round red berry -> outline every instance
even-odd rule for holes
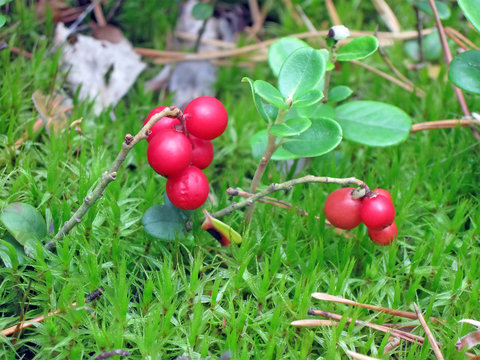
[[[172,204],[181,209],[192,210],[202,206],[208,197],[209,189],[208,179],[201,170],[194,166],[189,166],[180,173],[174,176],[168,178],[166,185],[166,192],[168,197]]]
[[[394,221],[392,224],[382,229],[376,230],[372,229],[368,229],[368,233],[371,240],[380,245],[387,245],[394,241],[396,238],[398,234],[398,230],[396,225]]]
[[[373,194],[375,195],[371,197],[367,196],[363,200],[360,213],[361,219],[366,226],[371,229],[380,229],[385,227],[389,225],[394,221],[395,215],[395,211],[394,206],[391,200],[385,196]]]
[[[394,201],[393,200],[392,196],[389,191],[385,190],[386,189],[377,188],[372,191],[378,195],[381,195],[386,197],[392,201]]]
[[[216,98],[208,96],[203,96],[195,99],[186,106],[184,113],[187,131],[197,137],[206,140],[211,140],[221,135],[224,131],[228,122],[228,114],[222,103]]]
[[[147,151],[147,156],[150,166],[158,173],[164,176],[176,175],[189,166],[192,158],[192,147],[190,142],[184,134],[174,130],[164,130],[153,137],[148,146]]]
[[[190,134],[188,137],[192,145],[192,164],[200,169],[204,169],[208,167],[211,163],[213,159],[214,154],[213,147],[211,141],[198,138]]]
[[[360,211],[362,206],[362,200],[352,198],[352,192],[355,188],[349,187],[339,189],[331,193],[327,198],[324,205],[324,213],[329,222],[335,227],[343,229],[352,229],[361,223]]]
[[[174,129],[174,126],[181,123],[178,118],[170,117],[163,117],[157,121],[150,129],[151,133],[147,137],[147,141],[150,142],[156,134],[160,133],[163,130]],[[159,106],[161,107],[154,108],[148,115],[144,122],[144,126],[150,120],[152,116],[159,113],[168,107],[165,106]]]

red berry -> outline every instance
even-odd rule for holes
[[[368,229],[368,233],[371,240],[380,245],[387,245],[394,241],[396,238],[398,234],[398,230],[396,225],[394,221],[392,224],[382,229],[376,230],[372,229]]]
[[[386,197],[392,201],[393,201],[392,195],[391,195],[389,191],[385,190],[386,189],[376,188],[378,189],[374,189],[373,192],[379,195],[385,196]]]
[[[157,121],[150,129],[151,133],[147,137],[147,141],[150,142],[156,134],[160,133],[163,130],[174,129],[174,125],[182,123],[178,118],[168,117],[163,117]],[[154,108],[148,115],[144,122],[144,125],[150,120],[152,116],[162,111],[168,107],[165,106],[159,106],[161,107]]]
[[[197,137],[206,140],[211,140],[221,135],[224,131],[228,122],[228,114],[222,103],[214,97],[207,96],[203,96],[195,99],[186,106],[184,113],[187,131]]]
[[[392,201],[388,198],[382,195],[378,195],[371,197],[367,196],[363,200],[361,209],[360,213],[361,219],[368,228],[373,229],[380,229],[385,227],[389,225],[394,221],[395,215],[395,209]]]
[[[207,168],[211,164],[214,155],[213,148],[211,141],[198,138],[190,134],[188,137],[192,145],[192,164],[197,167],[201,169]]]
[[[191,143],[185,135],[175,130],[164,130],[152,138],[147,149],[147,156],[150,166],[158,173],[164,176],[176,175],[189,166],[192,158],[192,150]]]
[[[353,199],[351,194],[354,188],[350,187],[339,189],[331,193],[327,198],[324,205],[324,213],[329,222],[335,227],[343,229],[351,229],[357,226],[361,223],[360,212],[362,205],[362,200],[358,199]]]
[[[178,174],[167,179],[166,188],[167,195],[172,204],[179,208],[191,210],[202,206],[208,197],[209,189],[209,184],[207,178],[201,170],[194,166],[190,166]]]

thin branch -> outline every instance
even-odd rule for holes
[[[331,183],[338,184],[343,186],[354,185],[364,188],[368,187],[364,182],[353,177],[347,178],[316,177],[312,175],[308,175],[301,178],[294,179],[280,184],[272,184],[259,192],[238,203],[233,203],[225,208],[218,211],[210,215],[216,218],[220,218],[232,213],[234,211],[250,206],[255,202],[264,197],[274,192],[279,191],[289,190],[297,185],[307,183]]]
[[[326,5],[327,9],[328,12],[333,25],[341,25],[342,23],[339,16],[335,6],[333,2],[333,0],[325,0]]]
[[[425,61],[424,46],[424,39],[422,33],[423,26],[422,17],[422,13],[418,7],[414,4],[413,6],[415,11],[417,23],[416,22],[417,30],[418,34],[417,39],[419,50],[419,59],[420,63],[424,63]]]
[[[128,134],[125,136],[125,140],[122,145],[122,148],[111,166],[109,170],[105,171],[101,176],[94,190],[89,195],[85,196],[84,201],[72,216],[63,226],[54,237],[53,241],[49,242],[45,247],[49,250],[53,249],[58,241],[59,241],[73,229],[75,225],[81,222],[83,217],[96,201],[102,197],[104,191],[108,184],[116,179],[118,170],[126,158],[131,149],[140,141],[146,138],[147,132],[158,120],[165,116],[177,116],[180,114],[180,110],[174,107],[167,108],[152,117],[135,136]]]
[[[454,35],[459,39],[461,40],[471,48],[476,50],[480,48],[476,45],[469,39],[461,33],[455,29],[450,27],[446,27],[445,30],[446,32]]]
[[[391,61],[387,54],[383,49],[383,47],[379,46],[378,51],[382,58],[390,69],[394,72],[397,77],[404,82],[409,85],[413,88],[415,87],[415,84],[398,70],[398,69]]]
[[[400,23],[394,13],[385,0],[372,0],[373,3],[375,7],[387,26],[392,32],[397,33],[401,31],[401,28]]]
[[[415,311],[421,324],[424,329],[428,339],[432,347],[434,353],[438,360],[444,360],[443,354],[442,354],[436,341],[423,316],[421,312],[416,303],[412,304],[414,305]]]
[[[103,14],[102,7],[100,3],[100,0],[93,0],[94,2],[94,12],[97,24],[100,26],[106,26],[107,24],[107,23]]]
[[[329,320],[309,319],[301,319],[303,320],[298,320],[292,321],[290,325],[297,327],[314,327],[333,326],[337,326],[339,323],[336,321]]]
[[[393,338],[384,348],[383,354],[385,355],[386,354],[391,351],[395,348],[399,346],[401,343],[401,339],[399,338]]]
[[[459,127],[480,126],[480,121],[473,119],[454,119],[452,120],[442,120],[426,122],[414,124],[412,126],[411,133],[426,130],[436,129],[453,128]]]
[[[345,352],[351,357],[354,359],[359,360],[379,360],[381,359],[375,358],[361,354],[348,350]]]

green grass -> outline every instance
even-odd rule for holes
[[[298,176],[307,174],[364,179],[371,187],[382,187],[391,191],[396,205],[399,239],[389,247],[378,247],[369,240],[364,227],[355,229],[350,240],[333,232],[317,220],[263,204],[257,204],[254,220],[241,245],[221,248],[211,236],[200,229],[201,214],[196,214],[191,236],[183,242],[166,242],[151,238],[144,232],[140,219],[147,208],[163,202],[164,180],[155,174],[146,161],[146,142],[140,144],[132,151],[117,178],[72,233],[65,237],[54,254],[37,247],[25,265],[0,268],[0,330],[16,324],[23,314],[26,320],[59,309],[64,311],[24,331],[17,340],[0,336],[1,359],[90,359],[101,352],[117,349],[129,349],[132,359],[164,359],[186,354],[193,358],[219,355],[229,349],[235,359],[344,359],[346,348],[381,358],[388,336],[343,322],[336,328],[296,329],[289,325],[292,320],[307,318],[307,309],[314,307],[371,322],[402,322],[398,318],[340,305],[322,303],[311,298],[311,292],[326,292],[363,302],[411,311],[415,301],[426,314],[447,320],[445,326],[430,324],[446,359],[464,359],[454,348],[457,338],[474,329],[456,322],[463,318],[479,319],[480,268],[477,261],[480,255],[479,145],[467,128],[416,133],[398,147],[369,148],[344,141],[334,152],[315,159]],[[95,118],[88,103],[76,100],[71,119],[84,118],[84,136],[66,130],[56,135],[31,134],[31,126],[38,116],[30,99],[36,89],[46,93],[61,87],[63,74],[58,68],[59,55],[48,56],[50,40],[41,35],[52,35],[53,24],[35,20],[31,8],[16,0],[7,25],[22,20],[13,31],[1,30],[11,46],[20,46],[34,53],[31,61],[13,54],[8,49],[0,52],[0,208],[18,200],[35,206],[57,230],[70,216],[94,183],[115,158],[126,133],[136,133],[149,109],[161,103],[157,96],[145,91],[142,84],[158,69],[149,68],[115,109],[117,121],[111,122],[106,114]],[[250,157],[249,137],[264,126],[253,109],[248,86],[239,82],[242,77],[272,79],[266,64],[259,64],[255,69],[221,68],[217,90],[231,117],[226,133],[214,142],[216,154],[213,165],[206,170],[219,205],[207,204],[207,209],[216,210],[230,203],[225,191],[229,186],[248,188],[257,161]],[[407,75],[428,93],[422,100],[361,69],[346,65],[332,76],[334,84],[350,85],[356,98],[389,102],[407,111],[416,122],[460,117],[460,110],[449,83],[428,78],[427,68]],[[154,10],[142,3],[128,2],[116,20],[134,44],[164,47],[164,32],[173,26],[175,18],[158,15],[153,20],[136,24]],[[324,200],[336,185],[302,185],[277,196],[321,217]],[[373,29],[378,19],[371,3],[339,1],[337,7],[346,24],[358,29]],[[395,359],[435,359],[430,347],[403,344],[391,353]],[[279,9],[272,17],[286,26],[281,30],[272,22],[267,23],[267,33],[272,36],[304,31]],[[303,3],[305,12],[318,24],[328,19],[321,1]],[[387,49],[394,63],[407,73],[405,58],[401,43]],[[271,163],[262,184],[285,181],[288,177]],[[405,19],[405,27],[413,27],[416,19],[408,5],[398,5],[397,14]],[[103,286],[105,293],[93,303],[84,304],[85,295]],[[30,139],[15,153],[10,146],[28,130]],[[223,219],[237,229],[241,228],[242,212]],[[386,71],[378,54],[367,62]],[[473,111],[478,97],[466,96]],[[8,237],[6,230],[0,226],[0,239]],[[457,10],[448,24],[456,26]],[[168,13],[177,14],[173,4]],[[80,303],[75,310],[69,304]]]

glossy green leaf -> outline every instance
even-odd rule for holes
[[[480,50],[471,50],[459,54],[453,58],[450,64],[449,75],[450,81],[458,87],[466,91],[471,92],[476,94],[480,94]]]
[[[358,60],[363,59],[373,54],[377,50],[378,46],[378,42],[375,36],[365,36],[354,39],[342,47],[337,53],[336,59],[339,61],[347,61]]]
[[[315,88],[325,73],[325,60],[320,51],[308,47],[304,47],[296,50],[288,56],[280,70],[278,81],[279,89],[284,98],[290,97],[293,99],[298,94],[304,93]]]
[[[157,205],[149,208],[145,213],[142,219],[142,223],[147,233],[154,237],[166,240],[185,239],[185,219],[181,212],[175,210],[172,206],[164,205]]]
[[[192,16],[197,20],[203,21],[211,17],[213,14],[214,9],[212,5],[207,3],[199,2],[193,6],[192,11]]]
[[[406,139],[409,135],[411,128],[411,117],[399,108],[386,103],[371,101],[354,101],[341,105],[336,108],[336,114],[335,118],[342,127],[344,137],[349,140],[371,146],[385,146],[394,145]]]
[[[288,120],[281,124],[273,125],[270,129],[270,133],[277,136],[289,136],[298,135],[307,130],[311,125],[311,120],[307,118],[294,118]]]
[[[18,254],[16,248],[10,243],[6,241],[2,240],[0,240],[0,260],[1,258],[6,268],[17,269],[19,265]]]
[[[439,1],[435,1],[438,13],[440,19],[444,20],[450,18],[451,14],[449,7],[443,2]],[[419,1],[415,1],[415,5],[422,11],[428,14],[433,16],[433,12],[430,5],[428,0],[417,0]]]
[[[6,17],[2,14],[0,14],[0,28],[4,26],[6,22]]]
[[[254,86],[254,81],[248,77],[244,77],[241,82],[248,82],[250,86],[252,94],[253,101],[256,108],[262,118],[267,122],[274,122],[277,116],[278,112],[278,108],[272,105],[268,104],[264,104],[259,96],[256,92]]]
[[[311,119],[312,125],[305,131],[297,136],[288,137],[283,145],[284,149],[293,154],[304,157],[311,157],[323,155],[334,149],[342,141],[342,129],[336,121],[328,118],[316,118]]]
[[[328,93],[328,102],[339,102],[344,100],[348,98],[353,92],[350,88],[346,86],[341,85],[331,88]]]
[[[296,108],[298,116],[306,117],[311,119],[312,118],[321,118],[319,117],[331,118],[333,119],[335,115],[335,109],[331,105],[322,103],[323,102],[319,102],[311,106],[306,107]]]
[[[253,135],[250,139],[250,143],[252,150],[253,157],[256,159],[260,159],[263,156],[267,146],[268,138],[268,133],[266,129],[260,131]],[[271,160],[280,160],[295,159],[301,157],[290,153],[281,147],[279,147],[272,156]],[[277,144],[281,139],[282,138],[277,138]]]
[[[261,80],[256,80],[254,83],[254,89],[256,93],[266,102],[275,106],[279,108],[288,109],[288,105],[285,102],[279,90],[269,83],[265,81]]]
[[[302,47],[308,47],[308,44],[296,38],[289,37],[285,37],[274,42],[269,48],[268,53],[268,62],[271,69],[275,76],[278,77],[281,67],[286,58],[295,50]]]
[[[47,234],[46,224],[44,218],[36,208],[26,203],[12,203],[4,208],[0,216],[0,220],[15,239],[17,241],[24,246],[27,240],[33,239],[42,240]]]
[[[459,5],[466,17],[475,28],[480,32],[480,0],[458,0]]]
[[[440,59],[442,55],[442,47],[439,36],[438,31],[435,30],[423,38],[423,50],[424,56],[427,61],[434,61]],[[413,59],[419,61],[420,59],[419,45],[417,40],[411,40],[406,42],[405,43],[404,48],[408,55]]]
[[[294,98],[293,101],[292,105],[295,107],[304,107],[313,105],[321,101],[324,96],[322,91],[317,89],[313,89],[311,90],[306,92]]]

